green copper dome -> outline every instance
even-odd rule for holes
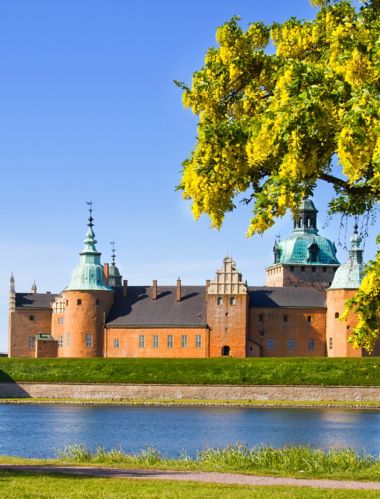
[[[349,253],[349,260],[338,268],[336,272],[332,283],[329,289],[358,289],[364,276],[363,249],[360,247],[361,241],[357,231],[357,225],[355,225],[354,233],[351,239],[351,249]]]
[[[99,290],[112,291],[112,288],[104,284],[104,274],[100,259],[101,253],[97,251],[96,246],[95,234],[93,228],[92,208],[90,208],[90,213],[87,233],[84,242],[85,246],[80,255],[80,263],[73,271],[70,284],[66,290]]]
[[[318,234],[317,223],[317,210],[311,200],[304,200],[300,208],[299,215],[294,221],[294,229],[291,235],[287,238],[281,241],[276,241],[274,248],[275,264],[284,264],[339,265],[339,261],[336,257],[336,249],[335,244],[328,239]]]

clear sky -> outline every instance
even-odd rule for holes
[[[0,3],[0,138],[1,191],[0,288],[0,351],[7,351],[7,327],[9,274],[14,271],[17,291],[29,291],[34,278],[40,291],[59,292],[67,285],[81,249],[86,227],[86,199],[95,201],[95,230],[104,261],[110,261],[110,240],[115,239],[119,269],[131,284],[149,284],[153,278],[164,284],[172,284],[179,275],[185,284],[201,283],[212,277],[226,254],[231,254],[250,285],[264,284],[264,268],[272,262],[272,247],[275,234],[287,235],[291,229],[289,217],[282,220],[262,237],[245,238],[251,208],[243,207],[228,216],[221,231],[210,230],[208,220],[193,221],[188,206],[174,190],[180,179],[181,164],[195,143],[196,121],[190,111],[182,108],[180,90],[172,84],[173,78],[189,82],[194,71],[201,66],[205,50],[215,44],[215,28],[234,15],[241,15],[243,27],[254,20],[281,21],[293,15],[304,18],[313,17],[315,11],[306,0],[232,0],[195,0],[183,2],[173,0],[134,2],[127,0],[16,0]],[[321,228],[327,220],[326,207],[332,191],[321,185],[315,198]],[[336,218],[321,232],[338,242],[339,222]],[[375,253],[375,244],[368,239],[365,253],[367,259]],[[346,251],[339,247],[339,259],[346,260]],[[372,235],[380,231],[378,226],[371,229]],[[346,241],[341,230],[340,241]]]

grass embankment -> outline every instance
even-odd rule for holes
[[[184,454],[175,459],[166,458],[154,449],[147,449],[138,454],[126,454],[119,450],[106,451],[100,447],[96,452],[92,453],[82,445],[72,445],[62,451],[58,452],[58,458],[49,460],[27,459],[4,456],[0,457],[0,464],[29,464],[105,466],[124,468],[151,469],[186,471],[210,471],[299,478],[318,478],[344,480],[380,481],[380,458],[369,455],[360,455],[349,449],[324,451],[320,449],[312,449],[308,447],[289,447],[281,449],[275,449],[267,447],[257,447],[250,449],[240,445],[233,446],[223,449],[208,449],[198,452],[194,459]]]
[[[16,359],[0,358],[0,382],[12,381],[21,382],[59,382],[82,383],[189,384],[268,385],[313,385],[380,386],[380,358],[287,358],[243,359],[223,358],[201,359],[106,359],[102,358],[88,359]]]
[[[303,499],[307,497],[311,499],[323,498],[340,499],[374,498],[379,496],[378,491],[340,490],[317,489],[308,487],[255,487],[204,483],[171,481],[97,478],[86,478],[74,476],[50,475],[43,475],[26,473],[0,472],[1,497],[9,499],[40,498],[98,498],[117,499],[127,497],[131,499],[170,499],[174,498],[183,499],[202,499],[206,498],[211,499],[249,499],[253,498],[262,499],[282,498]]]

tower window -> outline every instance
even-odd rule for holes
[[[81,305],[82,304],[82,300],[81,299],[77,299],[77,305]]]
[[[67,334],[66,340],[66,344],[68,348],[69,347],[71,342],[70,334]]]
[[[87,335],[86,333],[85,339],[85,343],[87,348],[91,348],[93,344],[93,337],[92,339],[93,335],[89,333]]]
[[[339,312],[335,312],[335,318],[338,319],[339,317]]]
[[[263,322],[263,315],[261,314],[259,314],[258,318],[259,322]]]
[[[223,298],[220,296],[218,296],[217,299],[217,305],[219,305],[223,304]]]
[[[235,305],[236,301],[235,297],[233,296],[231,296],[230,299],[230,305]]]
[[[58,337],[58,347],[61,348],[63,347],[63,336],[61,335],[59,336]]]
[[[316,272],[316,267],[312,267],[312,272]]]
[[[62,325],[64,322],[64,317],[58,317],[58,324]]]
[[[322,270],[325,274],[327,270],[327,268],[325,267],[323,267]]]
[[[294,339],[289,339],[288,342],[288,350],[293,351],[295,350],[296,346],[296,340]]]
[[[140,348],[144,348],[145,346],[145,339],[144,335],[139,335],[138,342],[138,347]]]
[[[100,305],[100,300],[98,299],[96,299],[96,305]]]
[[[34,319],[34,315],[30,315],[29,318],[30,321],[33,321]]]
[[[29,348],[29,350],[34,350],[35,348],[35,336],[29,336],[28,342]]]
[[[307,322],[311,323],[312,321],[312,316],[307,316]]]
[[[119,338],[115,338],[114,341],[114,348],[119,348]]]
[[[158,348],[159,344],[159,339],[158,335],[153,335],[153,348]]]
[[[305,266],[302,266],[301,269],[302,272],[306,271],[305,270]]]
[[[294,265],[290,266],[290,271],[292,271],[293,273],[294,269],[294,266],[292,266]]]
[[[309,339],[308,342],[308,351],[314,351],[315,349],[315,340],[313,339]]]
[[[197,334],[196,336],[195,334],[195,348],[201,348],[201,335]]]
[[[289,316],[285,315],[284,314],[283,319],[284,322],[288,322],[288,317]]]

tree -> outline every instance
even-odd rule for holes
[[[218,46],[207,51],[204,66],[193,74],[191,86],[176,82],[183,90],[183,103],[199,116],[197,144],[190,157],[184,161],[180,188],[184,197],[192,200],[192,210],[195,218],[207,213],[213,227],[221,228],[225,213],[234,209],[236,200],[244,192],[245,202],[254,204],[247,234],[262,233],[289,209],[296,215],[301,199],[311,195],[318,180],[334,185],[335,195],[328,208],[333,214],[358,215],[377,209],[380,197],[380,0],[367,1],[359,10],[342,0],[313,0],[319,9],[313,21],[302,21],[293,17],[282,24],[267,25],[254,21],[245,32],[239,25],[239,18],[235,17],[216,30]],[[380,310],[380,252],[370,266],[357,296],[351,303],[360,318],[353,336],[354,342],[371,350],[379,330],[378,322],[366,318],[367,309],[373,310],[377,320]],[[340,170],[338,174],[332,164],[336,159]],[[274,45],[275,53],[269,53],[270,41]]]

